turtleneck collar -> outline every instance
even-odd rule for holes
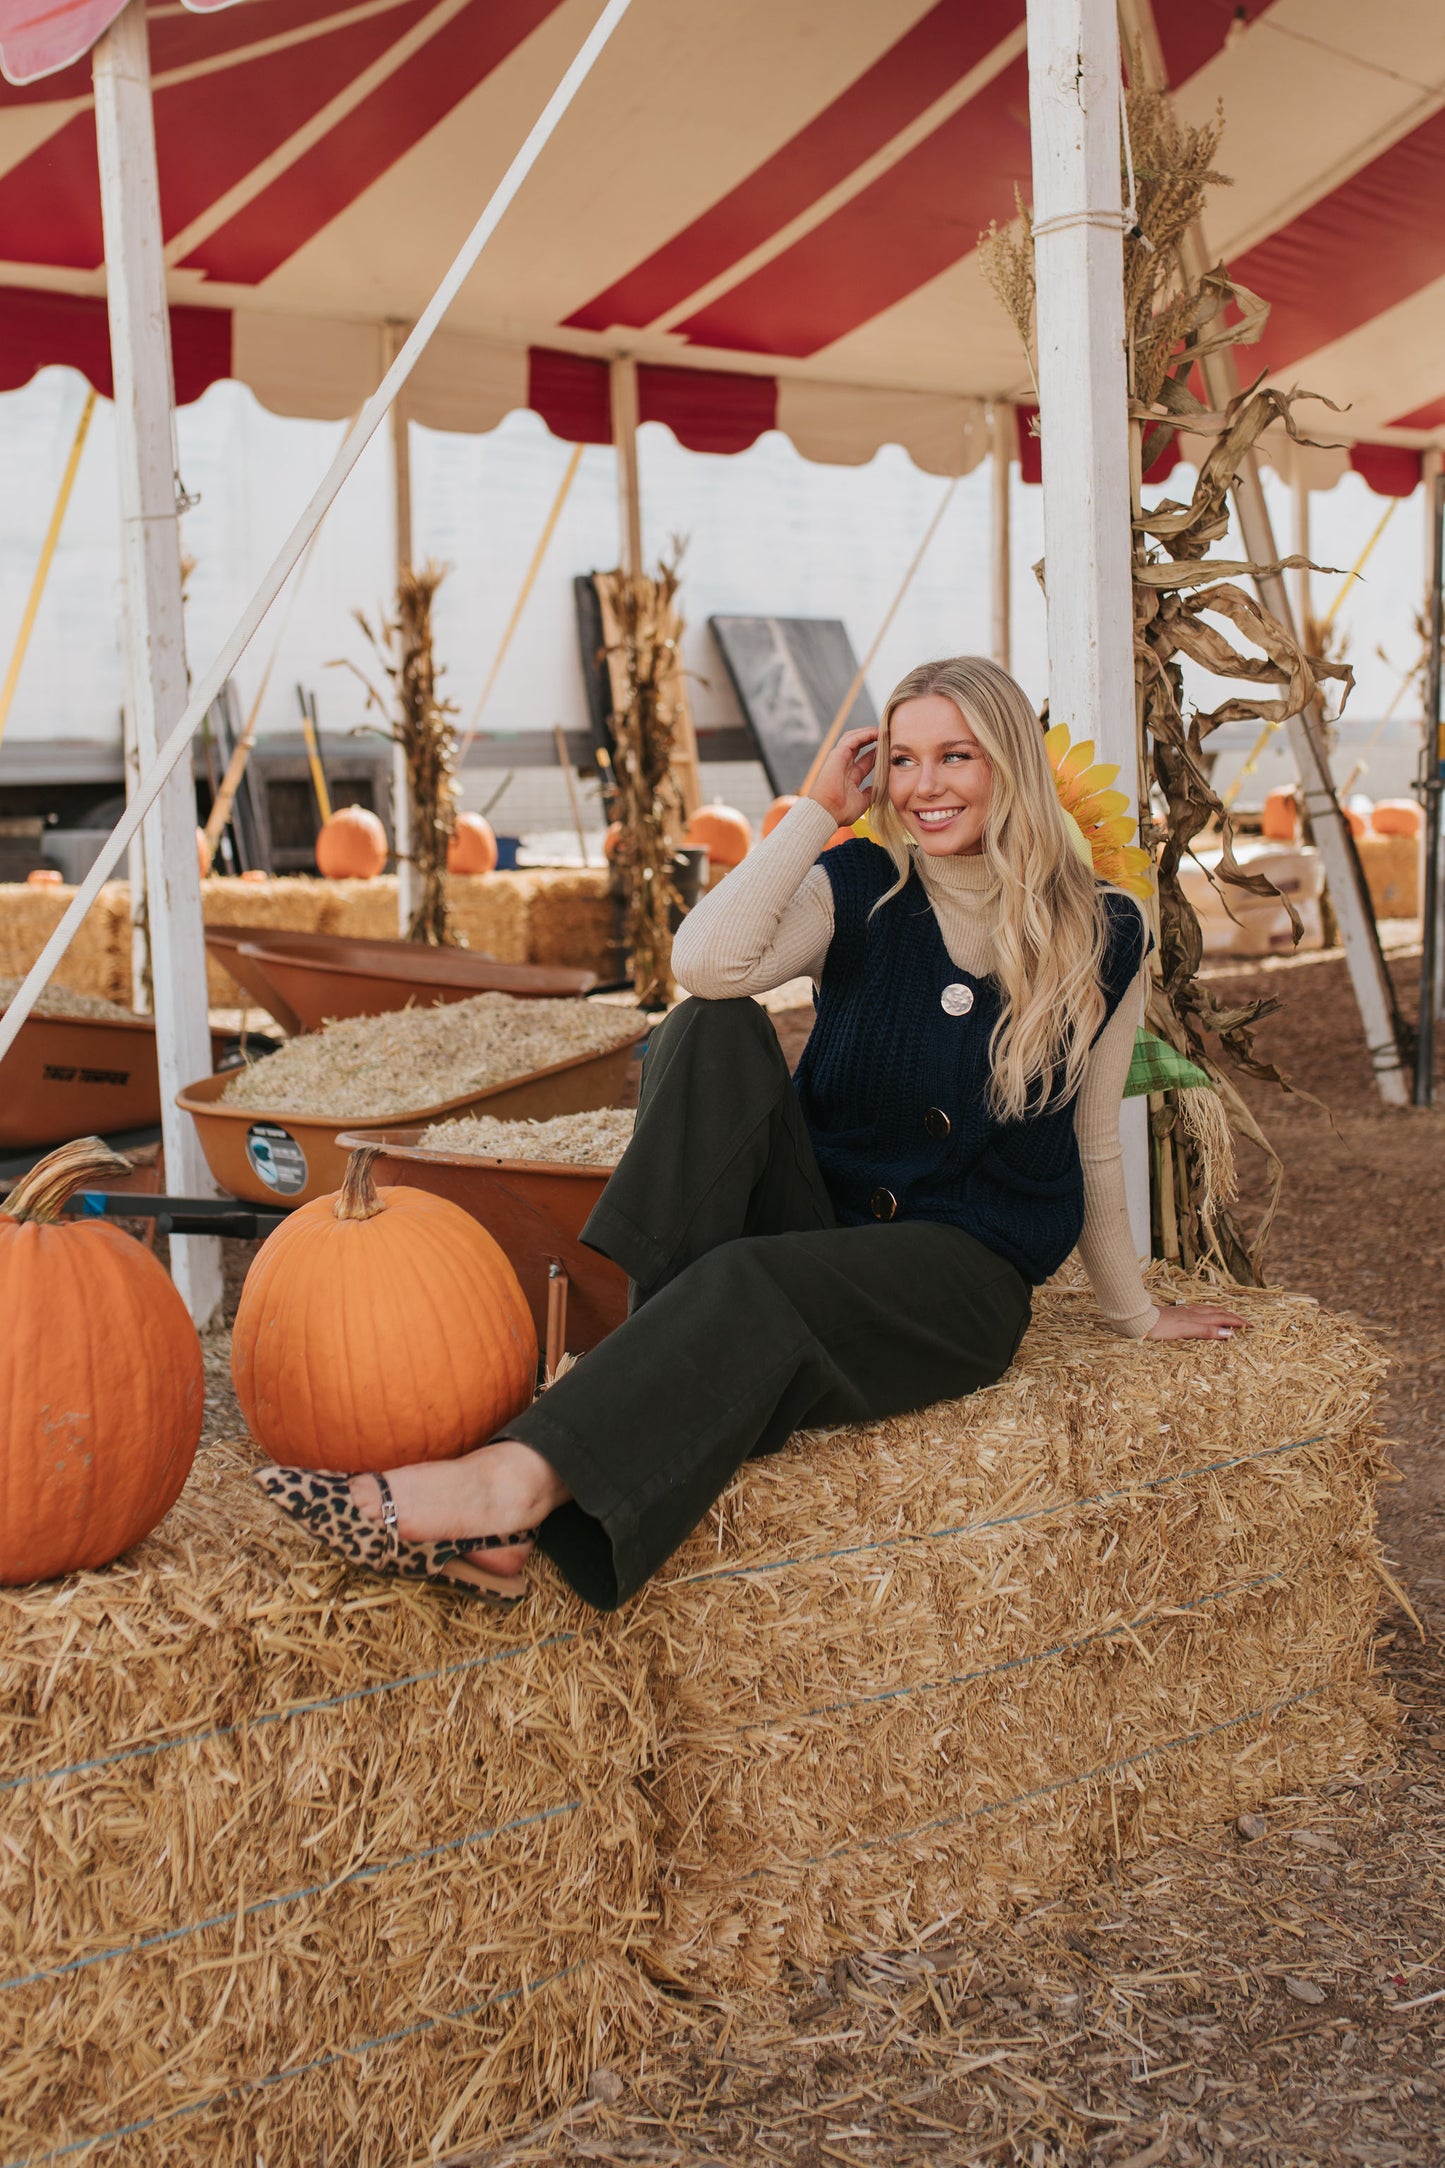
[[[920,850],[912,854],[912,860],[926,891],[982,901],[991,895],[995,886],[995,879],[985,853],[930,856]]]

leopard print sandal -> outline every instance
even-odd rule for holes
[[[395,1501],[386,1476],[372,1471],[382,1496],[382,1517],[379,1523],[362,1512],[351,1496],[349,1474],[269,1465],[253,1470],[253,1480],[277,1508],[306,1529],[320,1543],[356,1567],[382,1577],[430,1580],[467,1596],[503,1608],[514,1608],[526,1595],[525,1577],[490,1574],[468,1557],[466,1575],[447,1570],[467,1553],[535,1541],[537,1529],[426,1543],[409,1542],[398,1535]]]

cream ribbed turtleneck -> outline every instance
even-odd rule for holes
[[[802,800],[755,850],[687,916],[674,941],[673,970],[686,991],[706,1000],[758,995],[799,976],[820,979],[833,930],[832,890],[816,859],[835,831],[833,818],[815,801]],[[1143,970],[1091,1051],[1076,1104],[1075,1123],[1085,1182],[1085,1223],[1078,1247],[1101,1311],[1114,1330],[1132,1338],[1145,1334],[1158,1314],[1144,1287],[1129,1226],[1119,1141],[1119,1111],[1142,1002]],[[914,860],[953,963],[978,977],[993,972],[997,900],[993,877],[983,856],[930,857],[920,852]]]

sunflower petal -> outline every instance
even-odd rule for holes
[[[1073,815],[1085,828],[1127,812],[1130,804],[1127,795],[1117,790],[1099,790],[1072,807]]]
[[[1057,771],[1060,762],[1069,750],[1070,740],[1067,724],[1056,723],[1045,732],[1044,743],[1046,755],[1051,767]]]

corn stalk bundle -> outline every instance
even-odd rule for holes
[[[400,568],[394,618],[373,624],[362,610],[354,613],[389,682],[383,691],[357,670],[368,694],[367,707],[375,706],[388,720],[387,735],[405,751],[410,805],[409,860],[416,872],[416,903],[405,938],[418,944],[466,946],[453,926],[446,893],[447,849],[456,826],[456,704],[439,695],[432,605],[448,569],[429,560],[423,568]]]
[[[1215,411],[1191,387],[1200,363],[1227,349],[1259,341],[1269,306],[1216,265],[1194,274],[1184,245],[1200,219],[1210,187],[1229,184],[1214,168],[1223,117],[1196,128],[1179,123],[1165,94],[1146,88],[1136,64],[1127,104],[1137,219],[1124,241],[1124,303],[1131,427],[1134,619],[1137,716],[1158,806],[1152,835],[1143,823],[1140,840],[1156,852],[1159,940],[1149,1025],[1207,1073],[1234,1128],[1264,1150],[1272,1172],[1266,1208],[1251,1240],[1228,1207],[1234,1180],[1216,1134],[1207,1150],[1172,1092],[1152,1096],[1157,1243],[1162,1254],[1204,1264],[1243,1284],[1257,1284],[1283,1170],[1225,1069],[1289,1087],[1286,1079],[1253,1048],[1253,1028],[1276,1004],[1267,1000],[1221,1002],[1198,978],[1204,948],[1199,921],[1181,886],[1178,870],[1203,830],[1212,827],[1221,849],[1215,884],[1279,899],[1299,932],[1295,910],[1267,879],[1238,864],[1229,814],[1208,780],[1205,740],[1218,725],[1243,718],[1278,724],[1306,708],[1329,678],[1351,688],[1349,665],[1312,654],[1240,583],[1309,564],[1297,556],[1269,565],[1206,556],[1229,529],[1229,496],[1261,435],[1275,423],[1304,444],[1293,410],[1306,393],[1279,392],[1257,381]],[[992,228],[982,244],[990,280],[1032,354],[1035,289],[1031,217],[1020,204],[1020,222],[1004,233]],[[1207,442],[1190,500],[1143,507],[1140,480],[1178,427]],[[1186,702],[1181,671],[1185,657],[1212,675],[1247,687],[1209,710]]]
[[[672,999],[670,911],[678,899],[672,876],[678,796],[671,770],[681,673],[677,655],[683,626],[676,605],[682,544],[674,542],[671,559],[659,560],[655,576],[616,574],[610,588],[616,638],[608,653],[612,663],[615,815],[622,831],[614,859],[626,887],[626,939],[633,985],[641,1005],[662,1006]]]

